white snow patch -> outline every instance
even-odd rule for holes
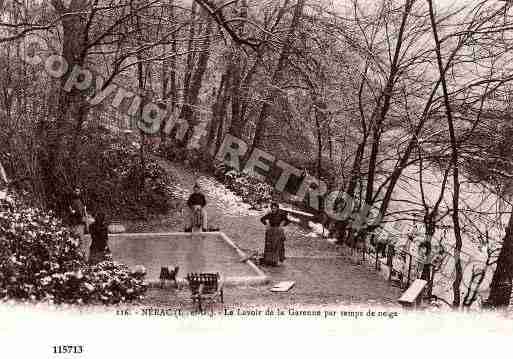
[[[309,221],[308,225],[310,229],[311,227],[312,231],[306,234],[306,237],[310,237],[315,238],[328,236],[330,234],[328,229],[324,227],[323,226],[322,224]],[[326,238],[324,239],[330,243],[334,244],[338,241],[337,240],[336,238]]]
[[[308,223],[308,227],[312,229],[313,232],[319,235],[325,235],[329,233],[328,229],[324,228],[322,224],[309,221]]]
[[[198,182],[204,194],[218,201],[224,214],[229,217],[234,216],[238,217],[243,216],[257,216],[262,215],[265,211],[252,209],[251,206],[243,201],[242,198],[236,195],[215,179],[207,177],[200,177],[197,182]]]
[[[298,218],[291,215],[287,215],[287,217],[290,221],[295,223],[299,223],[301,222],[299,218],[298,220]]]
[[[186,190],[183,188],[178,184],[175,184],[171,189],[172,192],[179,197],[184,198],[182,199],[187,199],[190,194],[190,191]]]

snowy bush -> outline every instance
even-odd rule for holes
[[[85,202],[93,215],[98,208],[107,213],[110,217],[133,219],[145,218],[155,214],[163,214],[176,207],[177,199],[173,196],[172,187],[174,180],[159,164],[156,160],[149,156],[145,157],[144,166],[142,165],[139,152],[130,140],[117,138],[113,134],[91,129],[87,133],[88,137],[82,148],[81,155],[81,173],[80,184],[84,191]],[[64,210],[68,204],[64,201]]]
[[[216,178],[224,184],[232,191],[243,199],[243,201],[251,205],[255,208],[260,208],[264,205],[272,200],[274,191],[272,186],[244,172],[239,172],[222,165],[217,165],[215,172]]]
[[[25,206],[16,201],[13,206],[0,203],[0,259],[0,300],[43,301],[58,304],[64,303],[75,304],[112,304],[140,299],[147,288],[140,273],[133,273],[123,264],[106,261],[92,267],[88,266],[78,247],[78,241],[51,212]]]

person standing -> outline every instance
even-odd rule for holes
[[[201,193],[199,185],[195,184],[193,188],[193,192],[190,196],[187,201],[187,205],[190,210],[190,227],[192,232],[194,225],[194,215],[196,210],[201,211],[201,226],[203,231],[207,231],[207,214],[204,208],[207,202],[206,201],[205,196]]]
[[[429,282],[431,278],[431,263],[430,259],[431,251],[431,247],[430,242],[425,241],[420,244],[418,248],[417,261],[417,278],[425,280]]]
[[[283,228],[290,223],[285,212],[280,210],[277,202],[271,202],[271,211],[261,218],[261,222],[266,225],[265,240],[263,263],[267,265],[276,266],[279,262],[283,262],[285,259],[285,248],[284,246],[285,236]]]
[[[108,228],[105,222],[105,213],[100,212],[95,215],[95,222],[91,224],[90,228],[91,242],[89,256],[89,264],[94,265],[106,260],[109,253],[108,242]]]
[[[87,214],[86,207],[83,200],[81,190],[76,187],[71,196],[69,205],[71,228],[73,233],[79,237],[79,248],[82,246],[86,227],[87,223]]]
[[[377,235],[373,234],[375,237],[375,241],[376,255],[382,257],[380,258],[385,258],[386,256],[387,243],[387,239],[385,235],[382,233],[378,233]]]

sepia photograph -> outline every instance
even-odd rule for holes
[[[209,354],[219,341],[197,342],[202,334],[263,335],[260,356],[272,351],[264,342],[285,334],[300,342],[308,330],[348,338],[382,333],[383,346],[390,345],[385,335],[513,334],[513,310],[510,306],[513,284],[513,0],[0,0],[0,342],[23,343],[34,333],[33,358],[101,358],[121,353],[94,351],[95,340],[105,342],[104,333],[122,332],[124,357],[140,357],[145,339],[157,342],[164,334],[191,335],[183,344]],[[156,349],[152,357],[169,357]]]

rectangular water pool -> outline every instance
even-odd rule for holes
[[[147,271],[147,281],[155,284],[159,279],[160,270],[162,266],[180,266],[178,278],[184,278],[189,272],[219,272],[225,279],[228,284],[255,284],[267,282],[267,277],[252,262],[241,262],[241,258],[246,255],[233,244],[231,240],[222,232],[213,232],[209,233],[138,233],[109,235],[109,245],[115,261],[124,263],[130,267],[143,264]],[[89,237],[86,238],[87,255],[90,241]]]

